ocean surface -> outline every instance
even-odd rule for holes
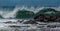
[[[55,23],[44,23],[44,22],[38,22],[39,24],[23,24],[25,22],[33,19],[33,18],[26,18],[26,19],[22,19],[22,18],[21,19],[15,18],[16,12],[20,10],[23,10],[24,9],[28,11],[32,11],[35,14],[38,13],[41,10],[45,8],[52,8],[58,11],[60,11],[60,7],[37,7],[36,8],[31,6],[31,7],[27,7],[27,6],[2,6],[0,7],[0,15],[4,18],[0,18],[0,31],[60,31],[60,28],[57,28],[57,27],[56,28],[49,28],[47,27],[47,25],[51,25],[51,24],[54,25],[55,24],[56,25],[56,24],[60,24],[60,23],[57,23],[55,22]],[[21,26],[20,28],[17,28],[17,27],[9,27],[9,26],[18,26],[18,27]],[[19,21],[23,21],[22,23],[17,22],[19,20]],[[39,24],[43,24],[43,25],[39,25]],[[26,27],[26,26],[30,26],[30,27]],[[44,24],[47,24],[47,25],[44,25]],[[39,27],[42,27],[42,28],[39,28]],[[24,26],[22,27],[22,26]],[[24,21],[23,20],[24,20]],[[47,28],[48,28],[48,29]]]
[[[36,8],[32,6],[31,7],[25,6],[1,6],[0,9],[0,16],[4,18],[15,18],[16,17],[16,13],[20,10],[32,11],[34,14],[38,13],[39,11],[45,8],[52,8],[58,11],[60,11],[60,6],[58,7],[36,7]]]
[[[60,23],[55,22],[55,23],[44,23],[44,22],[36,22],[39,23],[39,24],[23,24],[24,22],[34,19],[34,17],[35,15],[32,16],[31,18],[19,18],[19,19],[18,18],[15,18],[18,13],[17,12],[19,12],[20,10],[23,11],[23,10],[29,11],[30,13],[27,15],[27,16],[24,16],[24,17],[28,17],[29,14],[32,14],[31,12],[33,12],[33,14],[35,14],[38,13],[41,10],[46,8],[51,8],[57,10],[57,11],[60,11],[60,0],[0,0],[0,31],[60,31],[60,28],[59,27],[56,27],[56,28],[49,28],[47,27],[48,25],[56,25],[56,24],[60,26]],[[20,21],[24,21],[21,23],[18,22],[18,20]],[[14,26],[14,27],[10,27],[10,26]],[[17,16],[17,17],[19,17],[20,15]],[[42,24],[42,25],[39,25],[39,24]],[[23,15],[21,14],[21,15]],[[46,24],[48,24],[46,25]],[[15,27],[15,26],[17,26]],[[16,13],[17,13],[17,14]],[[26,14],[27,14],[27,13]],[[29,16],[30,17],[30,16]],[[45,24],[45,25],[44,24]],[[40,27],[40,28],[39,27]]]

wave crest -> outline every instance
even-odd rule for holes
[[[10,8],[9,7],[5,9],[3,8],[0,9],[0,15],[4,18],[15,18],[16,17],[16,13],[20,10],[26,9],[24,10],[28,11],[31,11],[35,14],[41,10],[45,8],[52,8],[58,11],[60,11],[60,7],[37,7],[35,8],[31,6],[31,7],[22,6],[22,7],[17,6],[12,9]]]

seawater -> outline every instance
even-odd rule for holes
[[[0,6],[0,15],[4,18],[15,18],[16,16],[17,11],[25,9],[25,10],[34,12],[34,14],[38,13],[39,11],[45,8],[52,8],[58,11],[60,11],[60,6],[58,7],[41,7],[37,6],[36,8],[32,6],[31,7],[25,6]]]

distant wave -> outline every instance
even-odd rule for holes
[[[0,7],[0,15],[4,18],[11,18],[9,17],[14,18],[15,18],[16,13],[17,11],[25,9],[25,10],[34,12],[35,14],[39,11],[45,8],[52,8],[58,11],[60,11],[60,7],[35,7],[37,8],[30,6],[32,7],[22,6],[17,6],[13,8],[10,8],[6,6],[5,8],[1,7],[3,8]],[[7,8],[6,9],[6,7],[7,7]]]

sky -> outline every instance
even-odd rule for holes
[[[14,6],[18,5],[21,6],[19,5],[31,6],[60,6],[60,0],[0,0],[0,6]]]

